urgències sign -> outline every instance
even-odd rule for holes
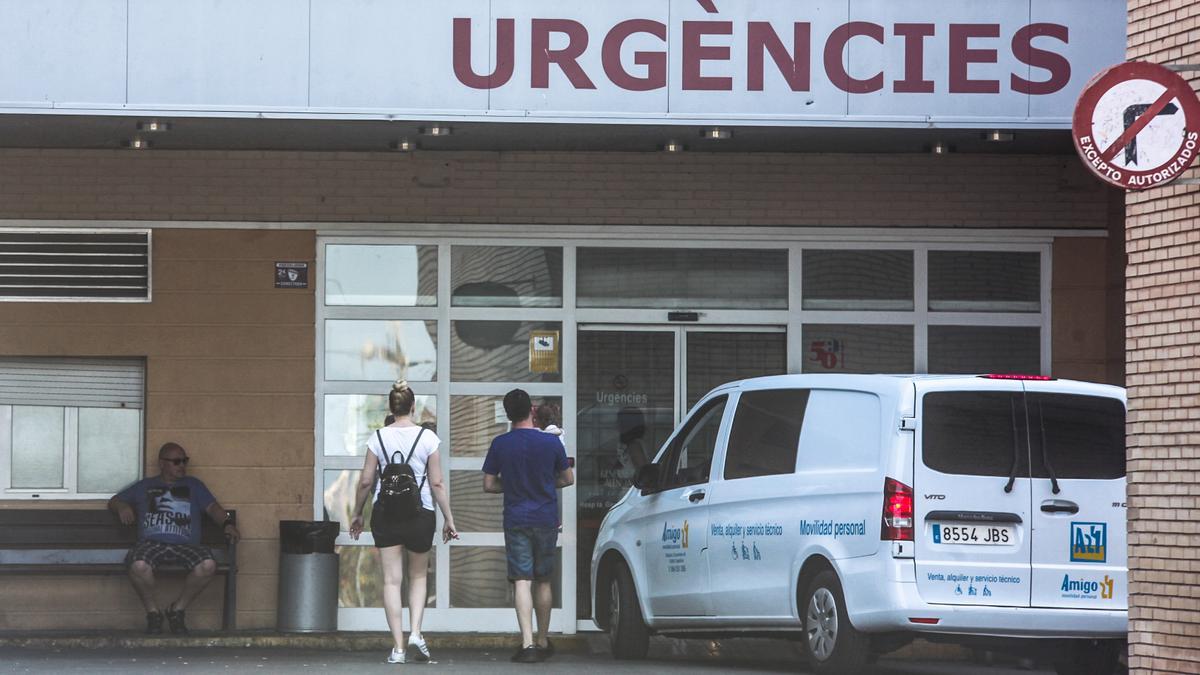
[[[445,3],[344,0],[161,3],[147,0],[67,0],[57,3],[9,3],[0,17],[0,59],[19,66],[0,78],[0,111],[51,112],[92,109],[121,114],[167,111],[222,116],[259,114],[306,117],[678,123],[737,122],[742,124],[1069,128],[1072,107],[1088,75],[1124,57],[1126,8],[1124,0],[1008,0],[992,3],[955,0],[669,0],[564,2],[560,0],[460,0]]]

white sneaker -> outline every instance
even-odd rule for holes
[[[393,647],[387,660],[388,663],[397,664],[402,664],[406,663],[406,655],[404,651],[397,649]]]
[[[423,637],[418,637],[410,635],[408,643],[409,647],[415,650],[414,657],[414,661],[419,662],[426,662],[430,661],[430,653],[426,643]]]

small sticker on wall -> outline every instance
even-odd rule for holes
[[[529,370],[533,373],[559,373],[559,359],[560,335],[559,331],[531,331],[530,336],[529,359]]]
[[[308,289],[308,262],[275,262],[275,288],[293,288]]]

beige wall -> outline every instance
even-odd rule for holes
[[[1197,433],[1200,416],[1200,329],[1200,305],[1195,301],[1200,290],[1200,188],[1194,185],[1176,185],[1128,194],[1126,245],[1128,254],[1126,359],[1130,414],[1128,419],[1130,586],[1130,671],[1142,673],[1200,673],[1200,437]],[[1129,0],[1128,58],[1163,64],[1194,64],[1200,61],[1200,3],[1190,0]],[[1200,72],[1189,71],[1194,90],[1200,85]],[[1194,168],[1185,175],[1194,180],[1199,174]]]
[[[146,419],[147,472],[156,473],[155,451],[164,441],[175,440],[187,447],[193,459],[190,473],[204,480],[224,506],[238,510],[244,540],[239,549],[239,627],[273,627],[276,598],[277,522],[281,519],[311,519],[313,491],[314,298],[311,290],[274,289],[274,261],[315,261],[315,235],[308,231],[194,230],[156,229],[153,234],[153,302],[146,304],[68,303],[0,303],[0,342],[6,355],[57,356],[145,356],[147,364]],[[142,623],[142,609],[123,578],[79,577],[28,578],[29,583],[14,583],[12,576],[0,585],[0,629],[135,627]],[[189,614],[189,622],[200,628],[219,626],[222,588],[216,581]],[[46,505],[17,502],[0,502],[0,508]]]

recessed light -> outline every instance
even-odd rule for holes
[[[399,152],[409,152],[415,149],[418,146],[407,138],[403,138],[397,141],[394,141],[389,144],[390,149]]]
[[[935,155],[945,155],[953,151],[953,147],[943,141],[936,141],[930,149],[930,152]]]
[[[673,153],[683,152],[687,149],[682,143],[675,139],[668,139],[662,147],[664,152]]]
[[[122,142],[122,146],[134,150],[143,150],[151,148],[153,144],[151,141],[144,139],[134,137],[136,138],[129,139]]]
[[[172,127],[171,123],[155,120],[149,120],[145,121],[139,121],[136,126],[138,132],[153,133],[164,132],[169,131]]]
[[[984,133],[984,139],[990,142],[1010,142],[1014,140],[1015,135],[1012,131],[992,130]]]
[[[442,125],[435,125],[427,127],[423,127],[418,130],[424,136],[436,137],[447,136],[451,135],[453,131],[450,126]]]
[[[712,127],[710,128],[706,128],[701,131],[701,136],[706,139],[713,140],[725,140],[732,137],[732,130],[727,128],[717,127]]]

